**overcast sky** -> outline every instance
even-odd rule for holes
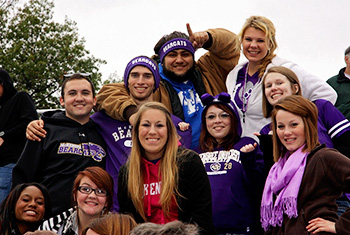
[[[265,16],[273,22],[276,28],[276,35],[278,46],[277,55],[296,63],[325,80],[338,73],[339,69],[345,66],[344,59],[344,51],[350,44],[350,0],[254,0],[179,0],[175,1],[163,0],[55,0],[54,17],[55,21],[62,23],[65,16],[77,23],[79,35],[85,38],[86,42],[85,46],[96,57],[106,60],[107,64],[100,67],[104,80],[115,71],[122,78],[125,66],[129,60],[138,55],[153,55],[153,48],[156,42],[164,35],[176,30],[186,32],[186,22],[190,23],[193,31],[201,31],[211,28],[225,28],[237,34],[243,25],[246,18],[252,15],[260,15]],[[196,58],[204,52],[203,48],[197,52]],[[241,54],[241,61],[247,59]]]

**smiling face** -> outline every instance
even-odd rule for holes
[[[182,49],[179,49],[171,51],[164,57],[163,63],[163,67],[167,70],[174,73],[174,74],[178,76],[182,76],[186,74],[186,73],[193,65],[193,56],[189,51]]]
[[[242,45],[243,49],[243,53],[247,59],[248,59],[250,64],[259,65],[268,53],[268,45],[265,34],[263,31],[256,29],[252,27],[248,27],[244,33],[243,38]]]
[[[299,88],[297,84],[293,84],[289,81],[287,77],[279,73],[271,72],[266,75],[264,82],[265,90],[265,94],[266,98],[268,101],[272,106],[276,104],[277,102],[283,98],[291,95],[296,94]]]
[[[284,110],[279,110],[276,115],[276,131],[277,135],[281,142],[286,148],[289,151],[293,152],[301,147],[306,142],[305,133],[305,126],[302,118],[299,116]]]
[[[228,113],[212,104],[207,110],[206,116],[206,127],[210,135],[214,137],[218,143],[222,142],[223,138],[226,137],[230,130],[231,126],[231,121],[230,116]]]
[[[138,132],[138,136],[140,143],[144,149],[147,160],[153,160],[161,158],[163,154],[168,137],[168,133],[167,126],[166,115],[162,111],[155,109],[148,109],[142,113],[140,120],[139,130]]]
[[[107,201],[106,196],[96,196],[96,194],[94,191],[89,194],[87,194],[81,193],[78,189],[75,196],[75,198],[76,202],[79,209],[78,212],[81,217],[81,215],[94,216],[99,216],[104,208],[107,204]],[[85,175],[81,180],[79,186],[87,186],[93,188],[91,189],[96,189],[98,188],[94,182],[89,178]]]
[[[18,226],[19,225],[21,224],[34,223],[38,222],[43,219],[45,212],[45,202],[44,197],[40,189],[34,186],[29,186],[24,189],[20,195],[19,199],[17,201],[15,209],[15,214]]]
[[[154,77],[152,73],[147,67],[141,66],[136,66],[130,71],[128,81],[128,88],[130,92],[130,95],[133,97],[136,102],[141,102],[149,100],[152,100],[152,97],[153,91],[155,87],[155,81]]]
[[[75,79],[67,82],[64,89],[64,97],[61,97],[60,100],[61,105],[65,107],[66,112],[66,116],[82,124],[84,124],[89,121],[90,113],[93,107],[96,103],[96,97],[93,97],[93,93],[92,88],[90,84],[87,80],[83,79]]]

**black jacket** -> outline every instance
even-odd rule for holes
[[[4,138],[4,143],[0,147],[0,167],[4,166],[11,163],[16,163],[24,147],[26,140],[25,131],[26,133],[26,128],[29,122],[38,118],[34,103],[29,95],[23,91],[19,92],[14,88],[13,83],[8,73],[4,70],[0,68],[0,83],[3,87],[3,94],[0,98],[0,131],[6,133],[0,138]]]
[[[178,219],[184,222],[197,224],[201,230],[200,234],[216,234],[212,219],[212,205],[211,190],[209,180],[203,165],[197,153],[189,150],[184,153],[186,154],[181,154],[178,160],[179,172],[179,193],[184,197],[177,196],[177,202],[179,206],[178,215]],[[125,164],[120,169],[118,180],[118,199],[120,206],[120,213],[131,213],[134,217],[137,223],[145,222],[137,211],[128,195],[127,182],[127,168]],[[182,151],[181,147],[178,154]]]
[[[92,120],[83,125],[65,116],[64,111],[52,111],[44,113],[43,118],[47,135],[41,142],[28,141],[18,162],[13,171],[12,187],[20,183],[35,181],[41,183],[47,187],[51,196],[52,206],[52,215],[58,214],[69,209],[72,204],[72,191],[73,183],[78,172],[90,166],[98,166],[105,168],[106,147],[105,142],[97,130],[95,124]]]

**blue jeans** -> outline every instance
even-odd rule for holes
[[[0,203],[4,200],[9,193],[11,189],[12,173],[12,171],[15,165],[14,163],[11,163],[0,168]]]
[[[336,204],[338,205],[338,209],[337,213],[339,217],[340,216],[350,207],[350,203],[346,196],[342,196],[342,197],[336,200]]]

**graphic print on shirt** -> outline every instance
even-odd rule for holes
[[[154,195],[160,195],[161,183],[161,181],[157,182],[155,182],[147,184],[144,184],[144,196],[148,196],[149,195],[153,196]]]
[[[235,102],[238,104],[248,104],[248,101],[252,93],[252,91],[254,87],[254,83],[250,81],[247,81],[246,86],[244,86],[240,83],[237,84],[234,91],[235,95]],[[241,106],[240,108],[242,109]]]
[[[132,130],[132,125],[128,125],[128,126],[117,127],[117,131],[113,132],[112,135],[114,139],[115,143],[116,142],[120,141],[125,140],[123,146],[131,148],[132,146],[131,136]]]
[[[77,155],[82,156],[80,155],[87,156],[91,156],[92,159],[98,162],[101,162],[106,155],[105,151],[101,146],[94,143],[88,142],[90,143],[73,144],[75,143],[60,143],[59,147],[58,148],[57,154],[70,154]]]
[[[184,90],[179,92],[178,95],[180,100],[183,107],[183,111],[187,113],[187,115],[190,115],[199,111],[200,107],[202,104],[199,96],[196,92],[194,95],[194,91],[191,89],[187,89],[189,90]]]
[[[203,164],[205,167],[208,175],[216,175],[227,174],[227,171],[232,169],[232,161],[236,162],[241,164],[240,156],[240,152],[238,150],[232,149],[228,151],[219,151],[207,152],[199,154]]]

